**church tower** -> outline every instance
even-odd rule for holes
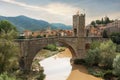
[[[84,37],[85,29],[85,14],[79,14],[79,10],[76,14],[77,15],[73,15],[73,30],[74,36],[79,37]]]

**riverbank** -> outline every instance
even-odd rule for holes
[[[101,78],[95,77],[92,75],[88,74],[88,72],[85,66],[72,64],[72,69],[70,74],[67,79],[68,80],[89,80],[87,79],[92,80],[103,80]],[[66,47],[65,51],[62,52],[56,55],[56,57],[60,58],[71,57],[72,57],[70,50],[67,48]]]
[[[95,77],[92,75],[88,74],[88,72],[85,66],[81,65],[72,65],[72,70],[67,80],[89,80],[87,79],[92,80],[103,80],[100,78]]]

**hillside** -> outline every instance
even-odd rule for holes
[[[20,31],[20,32],[27,29],[28,30],[33,30],[31,31],[37,30],[41,30],[45,29],[49,26],[53,29],[73,29],[71,28],[73,27],[69,26],[59,23],[54,23],[50,24],[49,22],[42,20],[33,19],[22,15],[21,16],[11,17],[0,16],[0,20],[7,20],[17,27],[18,31]]]

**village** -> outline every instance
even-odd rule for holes
[[[96,25],[96,27],[95,27],[92,25],[87,25],[85,28],[85,34],[86,32],[85,36],[90,37],[103,37],[104,31],[106,31],[106,34],[109,36],[111,33],[116,32],[120,32],[120,20],[115,20],[115,21],[106,25],[100,24],[101,25]],[[66,37],[73,36],[73,30],[66,30],[60,29],[56,30],[52,30],[50,26],[45,30],[39,30],[35,31],[25,30],[21,33],[20,32],[20,36],[24,36],[24,38],[34,38],[49,37],[54,37],[59,36],[63,37],[68,36]]]

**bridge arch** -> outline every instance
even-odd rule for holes
[[[21,49],[24,49],[20,52],[23,52],[22,54],[23,58],[24,56],[25,66],[25,70],[27,71],[31,70],[32,63],[34,58],[38,53],[38,52],[48,45],[49,44],[53,44],[57,42],[62,44],[66,47],[69,48],[70,52],[71,50],[72,56],[72,57],[76,57],[77,56],[76,53],[75,46],[74,48],[73,44],[68,41],[61,39],[54,40],[54,39],[49,40],[45,39],[48,41],[44,41],[44,43],[40,40],[39,39],[35,40],[26,40],[22,42],[20,42],[21,46],[22,44]],[[24,52],[22,51],[26,51]]]

